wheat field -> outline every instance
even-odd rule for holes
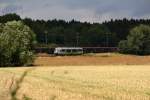
[[[17,88],[16,96],[17,100],[150,100],[150,66],[132,66],[126,65],[122,66],[118,65],[116,66],[84,66],[50,67],[33,67],[11,68],[1,68],[0,71],[0,99],[3,100],[10,100],[12,99],[11,94],[13,90],[16,86],[18,81],[24,75],[22,79],[19,84],[19,88]],[[22,73],[26,72],[26,74]]]

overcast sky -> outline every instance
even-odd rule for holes
[[[128,18],[137,18],[135,19],[144,18],[150,18],[150,0],[0,0],[0,15],[12,12],[15,12],[19,14],[24,18],[25,17],[30,17],[34,19],[55,19],[53,18],[60,19],[69,20],[73,19],[84,22],[84,21],[93,22],[102,22],[106,20],[115,19],[121,19],[125,17]]]

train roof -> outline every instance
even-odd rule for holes
[[[57,49],[84,49],[80,47],[56,47],[58,48],[54,48]]]

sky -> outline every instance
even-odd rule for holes
[[[127,18],[132,19],[130,18],[141,19],[141,18],[145,19],[149,18],[150,20],[150,0],[0,0],[0,15],[6,14],[9,13],[15,13],[19,14],[22,18],[29,17],[33,19],[46,19],[44,20],[53,19],[62,19],[68,21],[74,19],[78,21],[85,22],[85,21],[90,22],[100,22],[108,21],[112,19],[118,19]]]

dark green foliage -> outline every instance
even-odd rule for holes
[[[129,36],[128,34],[127,40],[121,41],[119,44],[120,51],[123,53],[137,54],[140,55],[149,55],[150,53],[150,26],[143,25],[139,25],[141,26],[136,27],[131,30]]]
[[[20,16],[16,14],[7,14],[3,16],[0,16],[0,23],[5,23],[9,21],[15,21],[13,20],[17,21],[21,20]]]
[[[30,28],[25,25],[20,21],[11,21],[13,22],[9,22],[0,25],[0,66],[15,66],[28,65],[32,64],[33,60],[33,53],[32,48],[33,50],[33,46],[35,43],[35,35],[31,30]]]
[[[100,46],[115,46],[116,44],[116,40],[117,38],[115,34],[114,33],[110,33],[109,29],[104,25],[94,23],[94,24],[87,23],[83,23],[76,21],[73,20],[69,22],[66,22],[62,20],[50,20],[46,21],[42,20],[36,20],[36,21],[29,18],[22,19],[26,25],[30,26],[32,30],[36,33],[37,37],[38,44],[49,44],[47,45],[53,44],[57,44],[57,46],[93,46],[91,47]],[[106,37],[107,37],[109,41],[106,41]],[[115,42],[114,40],[115,38]]]
[[[141,24],[148,25],[150,25],[150,20],[148,19],[138,19],[140,20],[132,19],[125,19],[125,18],[121,20],[112,20],[107,22],[101,23],[103,24],[97,23],[93,23],[93,24],[85,22],[81,22],[73,20],[72,21],[56,20],[57,19],[51,20],[46,20],[48,21],[42,20],[34,20],[29,18],[21,19],[18,15],[14,14],[9,14],[0,17],[0,22],[3,23],[12,20],[21,20],[34,31],[35,34],[36,32],[37,42],[37,47],[41,46],[48,47],[67,46],[72,46],[91,47],[117,47],[120,41],[125,40],[126,40],[128,35],[129,35],[131,29]],[[120,45],[123,46],[125,45]]]
[[[121,40],[125,40],[129,34],[131,29],[141,24],[150,25],[150,20],[135,20],[133,19],[129,20],[125,19],[121,20],[112,20],[108,22],[105,22],[101,24],[97,23],[93,23],[93,24],[85,22],[85,23],[80,22],[73,20],[69,22],[66,22],[62,20],[50,20],[46,21],[42,20],[33,20],[29,18],[27,18],[23,20],[27,25],[31,27],[32,30],[36,33],[37,37],[38,44],[45,44],[47,43],[46,40],[48,41],[48,44],[57,44],[57,46],[82,46],[86,47],[88,46],[97,47],[101,46],[102,47],[116,47]],[[44,33],[46,32],[47,34]]]
[[[149,19],[145,20],[147,19],[138,19],[140,20],[134,19],[130,19],[130,20],[125,18],[121,20],[119,20],[115,19],[117,20],[113,20],[106,22],[104,22],[103,25],[106,25],[110,31],[111,33],[115,33],[117,38],[117,41],[120,42],[120,40],[125,40],[129,34],[131,29],[132,29],[137,26],[141,24],[148,25],[150,25],[150,20]]]

